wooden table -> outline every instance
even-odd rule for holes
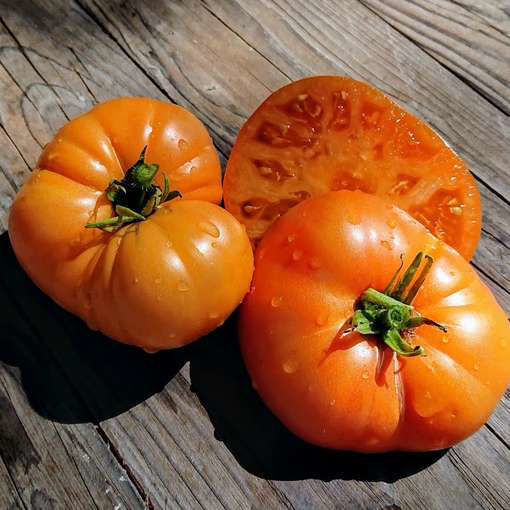
[[[230,509],[405,508],[510,508],[510,395],[508,391],[490,421],[471,438],[451,450],[421,455],[392,454],[369,456],[311,448],[290,435],[265,408],[251,388],[238,351],[234,318],[214,334],[183,350],[152,355],[115,343],[88,329],[38,291],[16,263],[5,229],[9,204],[34,165],[42,148],[62,124],[99,101],[123,95],[151,96],[184,105],[205,121],[225,162],[241,124],[270,92],[299,77],[316,74],[341,74],[371,82],[432,125],[468,163],[480,186],[485,214],[482,238],[473,264],[510,313],[510,120],[510,0],[334,0],[205,0],[201,1],[39,0],[0,0],[0,223],[0,423],[0,508],[226,508]]]

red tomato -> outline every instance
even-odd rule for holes
[[[224,181],[224,199],[226,208],[246,225],[248,233],[255,245],[272,222],[290,208],[304,199],[320,195],[331,190],[359,190],[386,198],[406,211],[469,260],[475,251],[481,232],[480,198],[475,181],[462,161],[430,127],[398,106],[379,91],[369,85],[348,78],[325,76],[304,79],[290,84],[273,93],[246,122],[240,132],[230,157]]]
[[[506,315],[472,268],[457,252],[431,234],[405,212],[374,196],[359,192],[341,191],[310,199],[294,207],[270,228],[257,248],[254,281],[241,309],[240,332],[242,352],[254,385],[269,407],[292,432],[309,442],[329,448],[374,452],[393,450],[425,451],[448,447],[469,436],[486,421],[507,386],[510,376],[510,328]],[[351,321],[371,303],[367,296],[380,295],[392,279],[403,255],[404,268],[408,266],[419,251],[431,256],[434,262],[411,305],[404,305],[408,292],[393,292],[398,308],[410,306],[409,315],[396,330],[399,334],[392,337],[387,321],[390,308],[377,308],[377,334],[360,334],[363,324],[358,321],[356,331],[349,332],[355,325]],[[405,286],[412,288],[418,277],[414,276]],[[429,323],[418,325],[424,315]]]

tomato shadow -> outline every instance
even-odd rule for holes
[[[111,340],[99,333],[91,331],[81,320],[62,309],[36,287],[18,264],[6,233],[0,236],[0,331],[0,363],[22,386],[33,409],[42,416],[61,423],[99,422],[122,413],[162,390],[188,360],[194,347],[152,354],[147,354],[139,348],[127,346]]]
[[[236,313],[222,328],[201,342],[199,353],[191,358],[190,365],[191,389],[195,392],[214,425],[216,439],[222,441],[244,469],[261,478],[273,480],[293,480],[316,479],[329,481],[337,479],[392,482],[414,474],[426,468],[441,458],[448,450],[419,454],[399,452],[384,454],[361,454],[353,452],[327,450],[306,443],[289,432],[267,408],[252,387],[239,350],[237,332]]]

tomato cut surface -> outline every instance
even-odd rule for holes
[[[333,190],[357,190],[384,197],[408,212],[438,237],[453,247],[468,260],[473,256],[480,236],[481,222],[480,198],[475,181],[464,163],[430,127],[398,106],[381,92],[366,84],[344,77],[312,77],[289,84],[272,94],[246,122],[240,132],[229,161],[224,181],[224,199],[226,208],[245,224],[252,242],[256,244],[273,221],[302,200]]]

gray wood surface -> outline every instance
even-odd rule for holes
[[[371,82],[430,123],[469,164],[480,185],[485,213],[483,234],[474,263],[505,309],[510,313],[510,168],[509,75],[510,5],[505,1],[351,1],[232,0],[184,1],[142,0],[0,1],[0,230],[5,231],[9,204],[36,161],[42,147],[65,121],[99,101],[123,95],[144,95],[172,101],[189,108],[206,123],[225,162],[241,124],[270,92],[294,79],[313,74],[345,74]],[[3,334],[0,343],[0,508],[293,508],[510,508],[510,393],[506,395],[488,424],[467,441],[448,451],[422,455],[395,454],[368,456],[311,448],[289,434],[265,408],[250,386],[237,348],[234,317],[222,328],[186,349],[152,355],[109,341],[57,307],[31,283],[17,264],[5,232],[0,237],[0,327]]]

